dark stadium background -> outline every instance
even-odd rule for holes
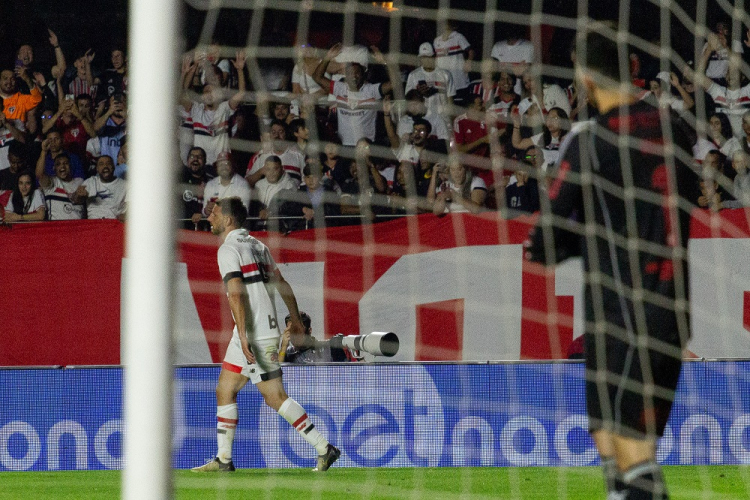
[[[100,71],[109,65],[109,49],[127,41],[127,0],[2,0],[0,4],[0,67],[12,69],[19,44],[32,43],[38,67],[50,68],[54,55],[48,48],[47,26],[57,32],[71,68],[74,54],[92,47],[98,52],[93,66]],[[269,46],[290,45],[294,43],[298,12],[265,10],[261,45]],[[245,43],[253,12],[248,9],[220,9],[215,37],[219,43],[239,47]],[[660,10],[647,0],[634,0],[630,2],[631,16],[630,31],[650,40],[658,40],[660,32]],[[321,47],[326,47],[338,39],[343,18],[341,14],[316,12],[312,14],[310,41]],[[357,15],[357,43],[376,44],[385,49],[389,39],[389,18],[381,16]],[[401,52],[415,54],[418,44],[435,36],[434,23],[412,20],[402,20],[401,37]],[[547,32],[547,48],[544,52],[544,62],[564,66],[569,65],[568,50],[573,32],[559,29]],[[208,4],[208,0],[187,0],[184,32],[186,48],[192,48],[200,39],[206,12],[193,7]],[[670,37],[675,49],[688,60],[692,59],[695,38],[673,18],[673,31]],[[458,22],[458,27],[475,47],[479,55],[488,55],[491,47],[482,47],[483,30],[482,25]],[[589,7],[594,18],[611,19],[618,15],[619,1],[590,0]],[[544,0],[543,12],[557,15],[574,16],[578,2],[571,0]],[[732,21],[717,5],[717,0],[709,0],[706,22],[712,28],[718,20]],[[501,9],[529,14],[533,0],[497,1]],[[408,10],[436,6],[437,0],[399,0],[395,4],[405,14]],[[473,0],[451,0],[451,7],[481,12],[486,9],[486,2]],[[696,1],[680,1],[681,7],[695,20]],[[495,28],[495,42],[506,37],[508,26],[498,22]],[[374,2],[362,1],[365,6]]]

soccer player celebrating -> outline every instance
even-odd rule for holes
[[[618,33],[604,25],[593,25],[584,40],[579,38],[576,74],[601,114],[594,120],[575,128],[564,141],[560,157],[559,173],[548,189],[549,201],[542,200],[542,215],[527,244],[526,259],[551,264],[576,254],[583,255],[585,276],[585,312],[586,396],[590,431],[601,456],[609,498],[626,498],[631,500],[668,498],[661,469],[656,460],[656,439],[662,435],[670,412],[681,367],[682,350],[689,338],[687,251],[691,201],[697,199],[698,176],[682,161],[689,158],[690,143],[671,113],[638,99],[628,80],[627,62],[617,58],[628,53],[618,49]]]
[[[304,329],[293,290],[278,269],[267,247],[241,227],[247,216],[247,211],[240,198],[230,197],[217,201],[208,218],[212,233],[220,237],[223,242],[218,251],[219,270],[226,285],[229,303],[236,325],[224,359],[216,390],[217,402],[217,429],[218,451],[216,457],[204,465],[191,470],[198,472],[222,472],[235,470],[232,460],[232,445],[238,420],[237,395],[250,379],[255,384],[267,404],[292,425],[305,440],[317,449],[318,455],[316,471],[325,471],[340,457],[340,451],[329,443],[311,422],[303,408],[286,393],[282,380],[282,371],[279,364],[278,349],[280,334],[277,322],[274,298],[275,290],[279,293],[291,314],[294,333],[302,333]]]

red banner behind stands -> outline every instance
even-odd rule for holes
[[[0,366],[27,365],[103,365],[120,363],[120,287],[125,225],[114,221],[70,221],[19,225],[0,229],[0,254],[5,262],[0,293]],[[411,256],[417,259],[454,248],[467,253],[469,262],[448,262],[445,266],[472,266],[470,247],[494,248],[498,245],[520,245],[534,219],[525,217],[506,222],[493,213],[478,215],[456,214],[438,218],[430,215],[406,218],[370,226],[355,226],[298,232],[289,236],[261,233],[255,235],[268,244],[279,264],[324,262],[322,294],[325,332],[356,332],[366,319],[360,314],[372,314],[362,304],[367,293],[380,281],[385,281],[397,262]],[[519,287],[521,311],[518,359],[544,359],[565,358],[573,338],[573,295],[555,295],[554,273],[519,261],[521,268]],[[190,291],[211,358],[194,361],[221,361],[231,332],[232,322],[216,264],[217,238],[211,234],[181,231],[178,260],[186,264]],[[471,304],[458,297],[430,300],[415,305],[412,360],[467,360],[467,340],[461,326],[471,313]],[[748,212],[734,209],[717,215],[699,211],[694,217],[691,235],[698,238],[748,238]],[[450,289],[460,284],[440,281],[444,269],[434,268],[435,283]],[[386,318],[391,311],[374,311]],[[548,322],[549,314],[558,314],[555,321]]]

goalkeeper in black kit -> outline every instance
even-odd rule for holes
[[[609,499],[667,499],[668,495],[662,473],[656,459],[656,440],[662,435],[669,416],[682,363],[682,351],[689,338],[687,245],[692,202],[699,197],[699,176],[689,167],[691,144],[674,114],[638,99],[630,83],[626,50],[618,50],[617,32],[604,25],[593,24],[587,34],[578,34],[576,76],[599,112],[597,119],[577,125],[562,144],[558,175],[549,188],[549,200],[543,200],[540,217],[526,244],[526,260],[551,265],[573,255],[581,255],[584,263],[586,390],[589,429],[601,457]]]

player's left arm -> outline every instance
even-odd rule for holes
[[[247,335],[246,320],[251,316],[249,299],[245,285],[240,277],[231,277],[226,283],[229,304],[236,324],[243,352],[249,363],[254,363],[255,359],[249,345],[249,341]]]
[[[525,245],[525,260],[550,265],[560,262],[569,257],[580,254],[580,237],[564,228],[561,219],[569,219],[574,212],[583,213],[583,209],[580,165],[580,152],[589,150],[581,146],[579,137],[577,133],[571,131],[570,136],[561,147],[561,159],[556,178],[547,190],[549,204],[542,203],[540,216]]]
[[[291,324],[292,342],[295,342],[295,334],[299,334],[304,333],[304,327],[302,323],[297,302],[296,297],[291,286],[284,278],[277,267],[271,272],[270,279],[270,283],[273,284],[284,302],[291,316]]]

